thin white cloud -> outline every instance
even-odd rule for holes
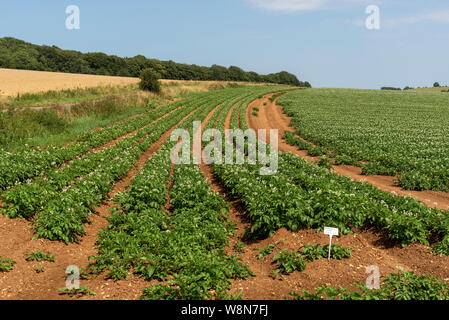
[[[380,3],[384,0],[245,0],[255,7],[263,9],[268,11],[287,12],[309,11],[313,11],[339,8],[348,6],[350,7],[355,5],[368,4],[373,4]]]
[[[306,11],[317,10],[325,8],[328,3],[328,0],[248,0],[253,6],[270,11],[290,12],[295,11]]]
[[[436,12],[424,13],[420,14],[397,18],[390,18],[385,21],[386,25],[390,27],[393,27],[401,25],[421,23],[422,22],[430,22],[445,23],[449,23],[449,11],[440,11]]]

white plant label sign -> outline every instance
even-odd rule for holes
[[[330,238],[329,243],[329,247],[328,260],[330,260],[331,251],[332,239],[333,236],[338,236],[339,234],[339,230],[338,228],[326,227],[324,229],[324,234],[329,235]]]

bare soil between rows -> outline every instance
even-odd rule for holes
[[[90,263],[89,257],[97,254],[96,242],[99,231],[107,226],[107,219],[110,215],[110,209],[114,207],[112,199],[117,193],[123,192],[142,168],[145,163],[160,147],[169,137],[172,131],[195,111],[196,109],[167,131],[140,156],[136,164],[127,174],[124,178],[117,182],[102,204],[95,209],[95,214],[90,217],[91,224],[86,224],[85,234],[81,239],[80,243],[65,244],[61,242],[50,241],[45,239],[32,239],[34,235],[29,221],[22,219],[9,219],[0,214],[0,256],[12,259],[17,262],[11,272],[0,272],[0,299],[37,300],[80,299],[111,300],[116,299],[124,300],[137,299],[141,294],[143,289],[152,283],[131,274],[129,278],[115,282],[102,274],[95,278],[89,276],[87,280],[80,280],[80,286],[87,286],[96,293],[96,295],[76,296],[60,295],[58,289],[65,287],[67,275],[65,271],[68,266],[74,265],[82,269]],[[27,254],[34,252],[39,249],[46,253],[51,253],[55,255],[55,262],[29,262],[25,260]],[[45,270],[41,273],[35,273],[34,266],[44,266]]]
[[[374,265],[379,267],[381,276],[386,276],[390,273],[412,271],[421,274],[431,274],[441,279],[449,280],[449,256],[435,256],[429,252],[430,248],[420,244],[412,244],[405,248],[388,240],[383,232],[372,228],[354,229],[355,233],[334,238],[333,242],[353,249],[351,258],[340,260],[332,260],[322,259],[308,263],[305,272],[294,272],[282,278],[273,279],[271,272],[277,268],[272,263],[273,255],[281,249],[298,250],[301,246],[311,244],[328,244],[329,237],[314,230],[302,230],[298,232],[292,232],[282,228],[269,238],[253,242],[245,242],[247,246],[243,248],[243,253],[235,252],[242,260],[255,273],[255,277],[242,280],[234,280],[231,292],[235,293],[242,291],[242,298],[251,300],[260,299],[276,300],[289,297],[289,293],[293,291],[299,293],[304,289],[311,290],[321,285],[336,286],[346,286],[355,290],[353,283],[358,282],[364,284],[367,278],[366,267]],[[281,107],[270,101],[271,94],[251,103],[246,113],[246,117],[249,127],[255,129],[279,129],[279,150],[283,152],[290,152],[311,161],[316,159],[285,143],[282,139],[285,130],[296,131],[289,126],[290,119],[282,111]],[[237,238],[230,242],[243,241],[241,230],[250,225],[242,207],[235,211],[231,210],[231,218],[237,225]],[[369,177],[363,176],[367,182],[378,181],[377,187],[386,191],[395,191],[401,195],[397,187],[389,186],[384,188],[380,181],[392,181],[387,177]],[[275,244],[275,251],[261,259],[257,258],[258,250],[270,244]],[[411,195],[420,196],[424,200],[431,195],[438,197],[432,192],[419,192],[415,195],[412,191]],[[258,116],[251,115],[254,106],[259,108]],[[445,198],[435,198],[440,204],[444,204]],[[337,168],[337,173],[346,175],[342,168]],[[358,180],[355,174],[351,178]],[[402,195],[409,195],[404,190]],[[229,118],[226,125],[229,129]]]
[[[284,114],[281,106],[276,105],[277,98],[272,102],[268,99],[274,94],[269,94],[262,98],[252,102],[247,110],[246,116],[249,127],[255,129],[279,129],[278,141],[279,151],[293,153],[312,162],[318,159],[318,157],[309,156],[306,150],[299,150],[294,146],[287,144],[282,138],[285,131],[297,132],[294,128],[290,126],[291,118]],[[449,193],[440,191],[419,191],[405,190],[395,184],[395,178],[391,176],[373,175],[363,175],[360,167],[347,165],[333,166],[336,173],[350,178],[356,181],[369,183],[381,190],[394,193],[400,196],[408,196],[425,203],[427,206],[447,210],[449,209]],[[260,110],[257,117],[251,114],[253,107],[258,107]]]
[[[243,204],[238,200],[233,198],[230,193],[214,175],[210,166],[201,163],[200,168],[209,182],[212,189],[217,192],[229,203],[230,217],[236,228],[236,235],[230,239],[229,253],[235,253],[253,272],[255,276],[247,279],[233,280],[230,293],[236,294],[241,290],[243,299],[256,300],[264,299],[277,300],[287,297],[291,291],[299,292],[303,289],[311,290],[317,286],[326,285],[335,286],[339,285],[351,287],[354,282],[364,283],[368,275],[364,272],[367,266],[374,265],[379,266],[381,275],[387,275],[393,272],[412,271],[419,273],[431,274],[442,279],[449,279],[449,257],[431,255],[427,246],[414,244],[404,248],[388,241],[383,233],[373,229],[356,229],[354,234],[335,238],[334,242],[353,249],[352,258],[341,260],[331,260],[323,259],[308,263],[305,271],[293,273],[282,278],[274,279],[271,275],[275,267],[271,262],[274,254],[281,249],[298,250],[302,245],[313,244],[328,244],[328,236],[313,230],[302,230],[296,233],[281,228],[271,238],[255,241],[246,241],[243,237],[244,232],[251,224]],[[96,292],[95,296],[72,297],[58,295],[58,289],[64,287],[66,278],[65,269],[70,265],[85,267],[89,262],[88,257],[97,254],[96,243],[98,231],[107,226],[107,219],[114,204],[109,200],[96,209],[96,214],[91,217],[92,224],[86,226],[86,234],[79,244],[66,244],[40,239],[31,240],[33,234],[28,221],[21,219],[9,219],[0,215],[0,256],[11,258],[17,262],[13,271],[0,273],[0,299],[138,299],[143,289],[152,283],[132,275],[127,279],[115,282],[106,278],[105,273],[94,279],[81,280],[81,286],[85,285]],[[251,103],[246,116],[249,127],[256,129],[279,129],[279,151],[291,152],[310,161],[315,159],[287,144],[281,138],[285,129],[295,131],[288,126],[290,120],[282,112],[282,108],[269,101],[270,95]],[[108,195],[109,199],[118,192],[124,191],[145,163],[170,135],[172,127],[138,159],[138,163],[125,178],[115,184],[113,191]],[[38,249],[55,254],[55,262],[25,262],[26,255]],[[275,244],[275,251],[261,259],[257,259],[258,249],[270,244]],[[229,129],[232,107],[226,117],[225,128]],[[260,107],[258,117],[252,116],[251,111],[254,106]],[[34,266],[45,266],[46,270],[42,273],[34,272]],[[236,250],[234,245],[242,241],[246,245],[240,250]],[[212,110],[206,120],[212,115]]]

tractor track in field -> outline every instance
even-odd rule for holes
[[[271,277],[272,271],[276,268],[271,264],[272,254],[260,260],[257,257],[257,249],[262,248],[270,244],[276,244],[276,251],[280,248],[284,249],[297,250],[300,246],[312,243],[327,244],[328,237],[311,230],[303,230],[296,233],[288,231],[284,228],[277,231],[274,236],[261,240],[248,240],[244,238],[244,231],[251,226],[251,222],[247,215],[244,204],[239,199],[235,199],[232,194],[214,174],[210,165],[201,162],[200,169],[207,180],[212,190],[218,193],[229,205],[230,218],[236,229],[235,235],[229,239],[228,253],[235,254],[248,266],[255,276],[244,280],[238,279],[233,281],[230,293],[236,294],[241,290],[243,299],[260,300],[281,299],[288,296],[291,291],[300,292],[302,288],[310,290],[324,284],[335,286],[341,284],[349,287],[355,282],[362,282],[366,279],[365,268],[372,264],[366,261],[373,261],[382,266],[381,271],[387,273],[397,272],[401,268],[406,271],[411,270],[394,257],[385,254],[379,249],[372,247],[359,235],[350,236],[335,241],[346,247],[355,248],[353,257],[349,260],[335,261],[330,262],[325,259],[308,263],[306,271],[302,272],[295,272],[287,276],[281,281]],[[228,111],[225,121],[225,129],[230,129],[231,116],[236,104]],[[241,242],[245,244],[242,252],[235,248]]]
[[[179,153],[181,147],[182,137],[180,137],[174,150],[173,151],[171,162],[170,172],[169,177],[167,184],[167,201],[164,207],[164,211],[172,215],[173,209],[171,205],[171,200],[170,191],[172,188],[174,183],[173,180],[173,176],[175,165],[176,158]],[[212,116],[215,111],[219,106],[220,105],[218,105],[213,108],[202,122],[201,129],[202,130],[203,130],[204,126],[209,120]],[[192,145],[191,151],[193,150],[193,146]]]
[[[328,237],[313,230],[303,230],[292,232],[282,228],[269,238],[255,241],[248,241],[243,238],[244,230],[252,225],[241,200],[233,198],[231,193],[213,173],[212,167],[200,161],[200,169],[207,180],[211,189],[220,194],[229,205],[230,219],[236,226],[236,233],[229,241],[230,246],[227,252],[236,254],[254,273],[255,277],[233,280],[230,293],[235,294],[242,290],[242,298],[251,300],[274,299],[278,300],[288,296],[291,291],[300,293],[302,288],[309,290],[322,285],[336,286],[341,285],[354,289],[352,283],[357,282],[364,283],[368,275],[364,272],[367,266],[374,265],[379,266],[381,275],[405,271],[430,274],[442,279],[449,279],[449,256],[433,256],[429,251],[429,247],[419,244],[413,244],[403,249],[394,245],[386,239],[385,235],[372,229],[355,229],[355,234],[338,237],[333,242],[353,249],[353,255],[350,259],[332,260],[323,259],[307,263],[306,271],[293,273],[281,279],[272,279],[271,274],[276,267],[271,264],[272,257],[280,249],[298,250],[300,246],[310,244],[328,244]],[[76,265],[81,268],[87,266],[89,262],[88,257],[97,254],[96,241],[99,231],[108,225],[106,218],[110,216],[110,209],[115,205],[110,199],[119,192],[123,192],[146,162],[169,137],[172,131],[199,108],[199,106],[167,131],[140,156],[135,166],[128,172],[126,177],[115,183],[113,189],[91,217],[92,224],[86,226],[86,233],[79,243],[66,244],[42,239],[31,240],[33,234],[28,221],[21,219],[9,219],[0,214],[0,256],[10,258],[18,262],[11,272],[0,272],[0,299],[72,299],[65,295],[58,295],[58,289],[64,287],[66,277],[65,270],[68,265]],[[272,103],[267,99],[273,95],[267,95],[263,98],[253,101],[247,109],[246,118],[249,127],[255,129],[279,129],[279,151],[290,152],[311,161],[317,158],[307,156],[307,151],[299,151],[293,146],[286,144],[281,138],[285,130],[296,131],[288,125],[290,120],[276,104],[276,100]],[[103,273],[96,278],[81,281],[81,286],[85,285],[96,292],[95,296],[83,296],[78,299],[136,299],[141,295],[142,289],[152,284],[134,275],[127,279],[114,282]],[[39,249],[55,254],[55,262],[25,262],[26,255]],[[261,259],[257,258],[257,250],[269,244],[276,244],[275,252]],[[228,110],[225,122],[225,129],[230,129],[231,115],[237,103]],[[218,105],[202,120],[202,129],[211,118]],[[251,109],[255,106],[260,107],[258,118],[251,115]],[[46,266],[44,273],[35,273],[33,266]],[[245,244],[241,251],[234,248],[240,241]],[[172,184],[173,164],[168,185],[170,191]],[[170,213],[169,198],[165,212]]]
[[[272,237],[252,243],[247,243],[243,253],[239,255],[256,275],[256,277],[240,280],[234,280],[231,292],[236,293],[242,289],[244,299],[281,299],[288,296],[291,291],[300,293],[302,288],[309,290],[322,285],[336,286],[340,285],[355,289],[352,284],[356,282],[364,284],[368,275],[364,273],[367,266],[374,265],[379,267],[381,276],[396,272],[412,271],[422,274],[431,274],[441,279],[449,279],[449,256],[435,256],[429,252],[429,247],[419,244],[412,244],[404,248],[394,244],[386,238],[385,234],[373,228],[354,229],[355,233],[351,235],[343,235],[335,239],[334,242],[353,249],[352,258],[340,260],[331,260],[323,259],[307,263],[306,271],[300,272],[295,272],[287,276],[281,281],[270,278],[271,272],[275,267],[271,264],[272,254],[258,260],[256,248],[262,248],[270,244],[275,244],[277,248],[284,248],[292,250],[298,250],[300,246],[310,244],[328,244],[328,236],[313,230],[301,230],[297,232],[292,232],[282,227]],[[246,110],[246,121],[251,129],[279,129],[279,151],[284,152],[290,152],[311,161],[315,159],[287,144],[281,139],[285,130],[295,130],[288,127],[289,120],[275,103],[269,101],[270,94],[261,99],[254,100]],[[244,225],[248,224],[243,215],[230,215],[234,223]],[[251,111],[254,106],[260,107],[258,117],[251,116]],[[230,117],[228,117],[225,128],[229,128]],[[262,106],[264,102],[268,102],[266,106]]]
[[[160,147],[168,138],[173,130],[199,108],[199,106],[167,131],[140,156],[133,168],[129,170],[126,176],[114,184],[113,188],[101,205],[94,210],[95,214],[90,217],[91,223],[86,225],[85,234],[78,243],[67,244],[41,239],[30,240],[34,235],[30,227],[29,222],[23,219],[9,219],[2,215],[0,217],[0,231],[2,235],[0,242],[0,256],[7,257],[16,261],[13,271],[0,273],[0,299],[42,299],[46,300],[65,299],[77,299],[76,297],[71,298],[66,295],[58,295],[58,289],[64,287],[66,277],[65,270],[70,265],[76,265],[81,269],[89,264],[89,256],[97,255],[96,241],[99,231],[108,225],[106,218],[110,216],[110,209],[115,206],[111,199],[119,192],[123,192],[146,162]],[[83,296],[78,299],[136,299],[141,295],[143,288],[147,287],[150,283],[136,276],[115,282],[106,278],[106,274],[101,274],[95,279],[81,280],[81,286],[86,285],[97,294],[93,296]],[[55,255],[55,262],[25,262],[26,255],[39,249]],[[36,266],[45,266],[45,271],[37,274],[32,267]]]
[[[302,288],[310,290],[324,284],[335,286],[340,284],[350,286],[355,282],[365,282],[365,268],[373,263],[366,261],[374,261],[383,265],[381,272],[389,273],[397,271],[397,267],[407,269],[398,260],[388,255],[384,255],[381,250],[374,248],[370,250],[357,250],[362,248],[371,247],[357,235],[345,237],[345,239],[337,239],[336,243],[355,249],[353,257],[349,260],[333,261],[329,262],[325,259],[308,263],[306,270],[302,272],[295,272],[285,277],[282,281],[271,277],[272,271],[276,268],[271,264],[272,254],[261,259],[257,259],[258,249],[265,247],[270,244],[276,244],[275,252],[280,249],[298,250],[300,246],[313,243],[326,244],[328,240],[327,236],[317,233],[313,230],[302,230],[295,233],[282,228],[276,232],[273,236],[266,239],[249,241],[243,238],[244,230],[252,225],[246,213],[244,204],[239,200],[233,199],[230,193],[214,175],[209,166],[203,166],[203,171],[211,182],[211,187],[222,195],[225,200],[230,204],[230,218],[237,228],[236,234],[230,241],[231,250],[251,269],[255,276],[244,280],[238,279],[233,281],[231,293],[235,294],[242,290],[242,298],[251,300],[282,299],[289,296],[290,291],[300,292]],[[225,129],[229,129],[232,112],[235,106],[233,106],[226,117],[225,124]],[[231,247],[240,241],[246,244],[241,253]],[[239,114],[242,111],[240,106]]]
[[[289,125],[291,118],[284,114],[281,106],[276,105],[277,98],[272,102],[268,99],[274,94],[270,94],[260,100],[256,100],[251,103],[247,111],[247,120],[250,127],[256,129],[262,128],[269,129],[279,129],[279,139],[278,143],[280,152],[290,152],[304,158],[310,162],[316,161],[319,157],[315,157],[309,156],[306,150],[299,150],[294,146],[288,145],[282,138],[285,131],[290,131],[296,133],[295,129]],[[373,175],[363,175],[360,167],[348,165],[333,166],[336,173],[350,178],[356,181],[369,183],[374,186],[383,191],[389,192],[401,196],[406,196],[411,197],[426,204],[427,206],[445,210],[449,210],[449,193],[440,191],[421,191],[405,190],[395,184],[395,178],[391,176]],[[259,116],[255,117],[250,114],[250,110],[255,106],[260,107]],[[314,144],[302,138],[300,138],[313,146]],[[263,106],[264,102],[268,105]]]
[[[295,272],[285,277],[282,281],[271,278],[271,272],[276,268],[271,264],[272,254],[258,260],[256,249],[272,244],[276,245],[275,253],[278,248],[296,250],[301,246],[313,243],[324,245],[328,243],[328,237],[313,230],[302,230],[295,233],[282,228],[271,237],[256,241],[247,241],[243,238],[244,230],[251,225],[242,202],[232,197],[230,192],[214,174],[210,166],[201,163],[201,170],[209,182],[211,189],[219,193],[229,205],[231,221],[236,225],[236,235],[230,239],[230,246],[229,251],[238,255],[241,260],[254,272],[255,276],[244,280],[234,280],[231,289],[231,293],[235,294],[241,291],[243,299],[281,299],[288,296],[291,291],[299,292],[303,289],[311,290],[317,286],[326,285],[334,286],[341,285],[356,289],[351,285],[355,282],[364,283],[368,275],[365,272],[367,266],[376,265],[380,268],[381,275],[386,275],[394,272],[413,271],[420,273],[429,273],[443,279],[449,278],[448,257],[434,256],[428,252],[428,247],[418,244],[413,244],[404,249],[392,245],[384,236],[370,229],[356,229],[354,235],[347,235],[336,239],[334,243],[338,243],[345,247],[353,247],[353,255],[350,259],[328,261],[324,259],[308,263],[305,272]],[[225,129],[229,129],[231,116],[234,106],[229,110],[225,123]],[[241,241],[246,244],[242,252],[233,249],[234,245]],[[247,122],[252,127],[251,122]]]

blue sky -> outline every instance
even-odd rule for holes
[[[430,86],[436,81],[449,85],[449,0],[443,0],[219,0],[152,0],[102,1],[75,0],[19,1],[3,1],[0,5],[0,37],[12,36],[32,43],[54,45],[64,49],[72,49],[84,52],[104,52],[121,56],[133,56],[139,54],[154,58],[192,64],[205,65],[219,64],[225,66],[236,65],[248,71],[268,73],[284,70],[294,73],[302,80],[308,80],[316,87],[378,88],[382,86]],[[365,10],[368,5],[377,5],[380,9],[380,30],[368,30],[365,26],[366,15]],[[77,5],[80,10],[80,30],[68,30],[65,26],[66,15],[65,10],[68,5]]]

